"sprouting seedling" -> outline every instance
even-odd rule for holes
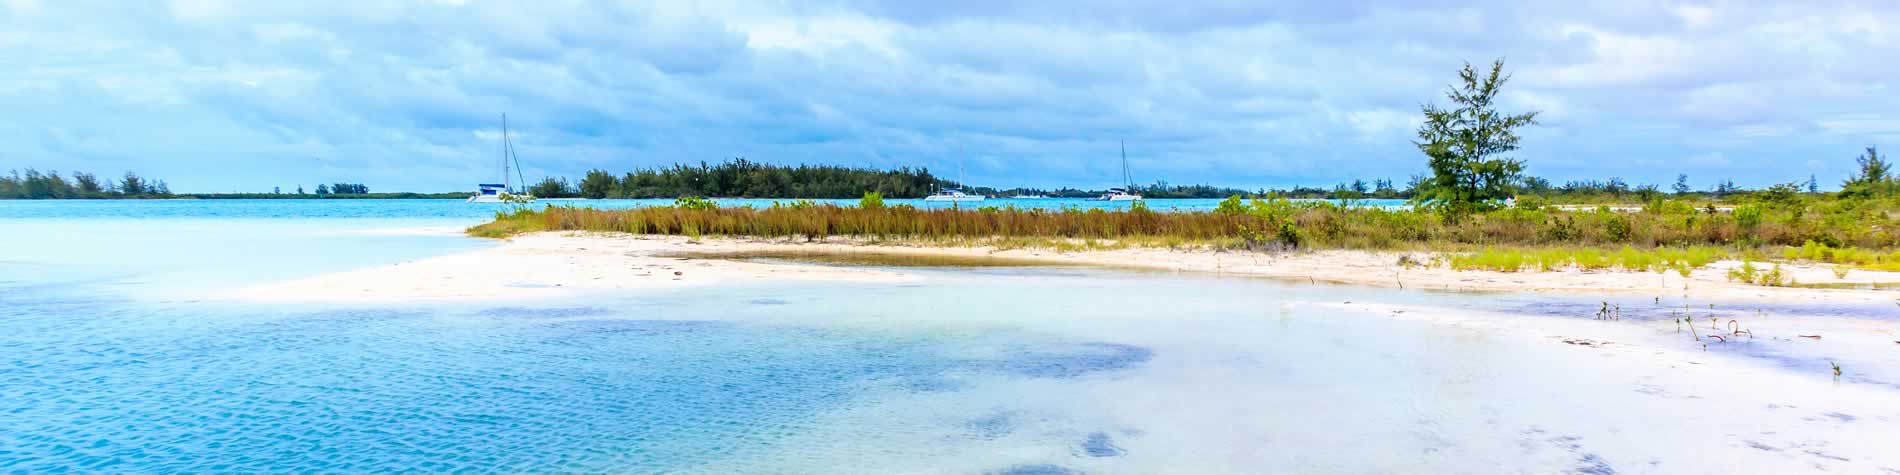
[[[1838,380],[1842,374],[1842,369],[1840,365],[1836,362],[1830,361],[1835,380]]]
[[[1620,321],[1620,303],[1619,305],[1614,306],[1613,320]]]
[[[1719,320],[1717,317],[1711,316],[1711,326],[1713,330],[1720,330],[1719,324]]]
[[[1699,337],[1695,332],[1695,331],[1691,317],[1684,317],[1681,321],[1686,324],[1692,335],[1696,341],[1701,341]]]

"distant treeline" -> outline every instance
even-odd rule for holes
[[[642,169],[616,176],[604,170],[590,170],[577,184],[560,177],[548,177],[526,189],[533,196],[544,198],[672,198],[683,197],[810,198],[854,199],[870,191],[890,198],[919,198],[945,187],[963,188],[968,193],[992,196],[1045,196],[1059,198],[1094,198],[1106,190],[970,187],[935,177],[926,169],[899,168],[890,170],[811,165],[781,166],[736,159],[719,164],[675,165],[666,168]],[[318,184],[311,192],[302,187],[253,193],[172,193],[165,182],[127,173],[115,181],[79,171],[66,178],[57,172],[28,169],[0,176],[0,199],[140,199],[163,198],[229,199],[453,199],[469,197],[470,192],[425,193],[411,192],[371,193],[367,185],[359,183]],[[1818,182],[1814,176],[1759,190],[1746,189],[1725,178],[1702,190],[1692,186],[1684,174],[1667,188],[1652,184],[1635,185],[1615,177],[1604,180],[1574,180],[1559,184],[1534,176],[1521,177],[1512,187],[1519,196],[1533,196],[1550,203],[1646,203],[1660,196],[1691,197],[1719,200],[1774,189],[1784,192],[1820,193]],[[1388,179],[1357,179],[1327,188],[1305,186],[1248,190],[1207,185],[1173,185],[1164,181],[1133,187],[1135,191],[1151,199],[1187,198],[1276,197],[1299,199],[1412,199],[1426,175],[1415,175],[1403,185]],[[1869,178],[1855,178],[1842,185],[1844,194],[1889,195],[1900,188],[1886,172],[1884,159],[1871,147],[1861,160]]]
[[[617,176],[605,170],[591,170],[577,183],[571,184],[564,178],[549,177],[529,187],[526,191],[538,198],[671,198],[689,196],[706,197],[783,198],[857,198],[868,192],[876,192],[890,198],[919,198],[930,194],[934,188],[957,187],[957,183],[936,178],[926,169],[901,168],[890,170],[809,165],[785,166],[758,163],[741,158],[714,165],[703,162],[696,165],[677,164],[666,168],[640,169]]]
[[[300,186],[288,194],[275,187],[270,193],[173,193],[165,181],[149,179],[128,171],[118,180],[102,179],[93,173],[74,172],[68,178],[55,171],[42,172],[30,168],[23,172],[15,170],[0,178],[0,199],[301,199],[399,199],[466,198],[469,192],[435,193],[398,192],[394,193],[371,193],[366,185],[358,183],[319,184],[313,193],[308,193]]]
[[[129,172],[118,180],[102,179],[92,173],[74,172],[70,179],[63,177],[56,171],[41,172],[30,168],[23,173],[16,170],[0,177],[0,199],[120,199],[171,198],[172,194],[164,180],[151,180]]]

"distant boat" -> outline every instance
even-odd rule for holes
[[[1011,199],[1048,199],[1051,197],[1044,195],[1017,195],[1009,197]]]
[[[517,198],[513,201],[533,201],[535,197],[525,192],[526,182],[522,180],[524,190],[520,193],[515,193],[510,175],[511,161],[517,178],[520,173],[519,160],[515,153],[509,138],[506,115],[502,115],[503,143],[500,167],[503,183],[498,184],[488,183],[478,184],[478,190],[465,201],[472,203],[493,203],[504,202],[503,196],[513,196]]]
[[[923,201],[932,202],[975,202],[984,201],[987,197],[980,195],[971,195],[964,192],[957,188],[944,188],[931,195],[925,197]]]
[[[1110,188],[1108,192],[1095,199],[1098,201],[1138,201],[1143,199],[1141,195],[1133,191],[1135,188],[1132,182],[1132,175],[1129,168],[1126,156],[1125,142],[1123,142],[1121,149],[1122,169],[1124,181],[1124,187]]]
[[[957,188],[943,188],[923,199],[927,202],[978,202],[983,201],[987,198],[982,195],[974,195],[968,194]],[[959,156],[959,183],[964,183],[962,158]]]

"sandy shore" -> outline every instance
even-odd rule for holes
[[[332,302],[539,298],[585,291],[664,288],[728,283],[782,281],[904,281],[924,278],[900,269],[843,267],[675,257],[682,253],[795,252],[843,253],[850,252],[960,257],[995,257],[1075,264],[1197,272],[1319,283],[1474,291],[1641,294],[1718,300],[1863,303],[1896,301],[1890,291],[1765,287],[1727,281],[1726,272],[1738,262],[1719,262],[1683,278],[1675,273],[1611,271],[1519,272],[1461,271],[1438,267],[1399,265],[1402,255],[1429,262],[1428,254],[1360,251],[1318,251],[1274,254],[1145,248],[1068,252],[1040,249],[996,249],[980,247],[936,247],[875,244],[843,240],[809,243],[801,241],[721,238],[688,239],[683,237],[547,232],[514,237],[495,247],[465,253],[237,289],[220,297],[252,301],[299,302]],[[1799,283],[1900,282],[1900,273],[1856,271],[1839,280],[1825,267],[1783,266]]]

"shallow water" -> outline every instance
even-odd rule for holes
[[[126,218],[149,219],[188,218],[342,219],[448,219],[471,220],[491,218],[495,212],[511,206],[498,203],[466,203],[462,200],[289,199],[281,200],[0,200],[0,218]],[[927,202],[920,199],[885,199],[887,205],[909,205],[924,209],[958,207],[964,208],[1083,209],[1126,209],[1130,203],[1066,199],[993,199],[980,202],[949,203]],[[569,206],[611,209],[674,205],[672,199],[624,199],[578,200],[559,199],[540,201],[530,206]],[[1149,199],[1143,204],[1156,211],[1206,211],[1215,209],[1221,199]],[[766,207],[795,201],[787,199],[716,198],[714,202],[723,207]],[[1357,200],[1357,204],[1363,206],[1396,207],[1405,205],[1405,200]],[[820,199],[811,201],[846,206],[857,206],[858,199]]]
[[[1643,343],[1665,350],[1690,348],[1659,319],[1665,309],[1706,303],[1614,298],[1630,318],[1612,323],[1590,320],[1600,299],[1496,294],[1469,295],[1076,268],[901,269],[924,277],[907,283],[789,284],[596,294],[559,301],[386,305],[256,305],[201,300],[211,289],[438,255],[492,244],[456,236],[376,231],[458,224],[457,217],[425,216],[235,217],[221,203],[200,214],[170,210],[163,216],[0,217],[9,231],[0,243],[0,408],[0,471],[133,473],[427,470],[754,473],[1319,473],[1432,472],[1617,473],[1876,471],[1900,466],[1885,445],[1900,434],[1900,389],[1891,385],[1898,363],[1877,354],[1818,354],[1830,347],[1770,338],[1664,361],[1616,347]],[[1353,306],[1367,303],[1510,312],[1512,319],[1433,320]],[[1820,320],[1885,319],[1876,309],[1850,306],[1771,306],[1763,312]],[[1839,383],[1812,367],[1838,358],[1857,370]],[[1583,333],[1617,343],[1594,349],[1553,340]]]

